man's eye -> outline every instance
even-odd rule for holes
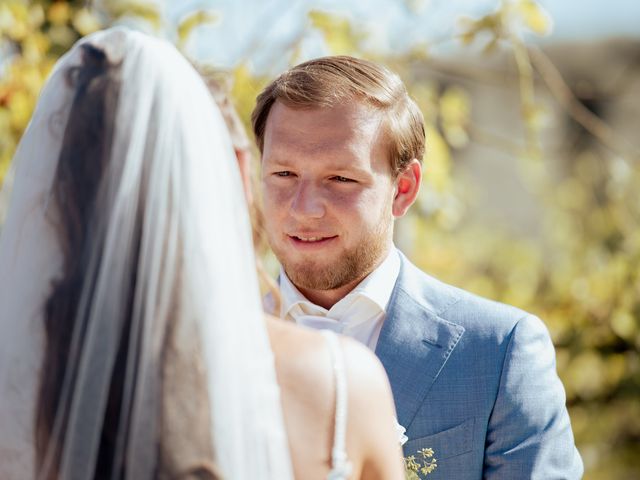
[[[347,183],[354,182],[354,180],[348,178],[343,176],[334,176],[333,179],[338,182],[343,183]]]

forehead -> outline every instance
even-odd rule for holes
[[[292,108],[277,100],[272,107],[267,120],[264,139],[264,157],[284,154],[288,152],[303,153],[307,155],[318,153],[326,154],[337,153],[365,156],[381,153],[385,145],[382,113],[357,101],[349,101],[333,107],[313,108]]]

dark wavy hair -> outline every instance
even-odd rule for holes
[[[45,306],[44,324],[46,341],[36,420],[36,450],[40,466],[44,462],[45,456],[53,454],[53,471],[58,471],[60,460],[59,447],[66,432],[56,432],[57,438],[53,438],[56,412],[68,412],[69,405],[63,405],[62,387],[65,376],[74,374],[74,366],[69,364],[69,353],[73,333],[77,326],[77,311],[89,259],[89,245],[87,240],[95,208],[100,181],[109,159],[114,126],[114,116],[120,89],[119,68],[109,62],[105,52],[89,44],[83,44],[82,49],[82,64],[66,71],[68,85],[75,90],[52,188],[52,201],[55,205],[55,224],[63,255],[62,275],[52,284],[52,289]],[[110,431],[116,422],[105,422],[100,443],[97,472],[112,474],[109,452],[113,450],[113,436]],[[109,405],[106,416],[117,415],[118,398],[122,391],[122,376],[113,375],[109,395]],[[125,362],[121,349],[117,363]],[[53,452],[46,452],[49,447],[55,448]]]

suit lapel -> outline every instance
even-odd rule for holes
[[[464,332],[464,328],[441,318],[425,305],[416,287],[420,279],[412,278],[415,274],[409,269],[413,266],[403,257],[399,277],[390,300],[386,318],[376,348],[376,353],[385,367],[392,389],[399,422],[408,429],[424,399]]]

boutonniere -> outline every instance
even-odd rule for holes
[[[405,475],[407,480],[419,480],[425,477],[434,471],[437,467],[437,460],[434,456],[434,451],[430,448],[424,448],[419,450],[413,455],[408,456],[404,458],[405,470]]]

